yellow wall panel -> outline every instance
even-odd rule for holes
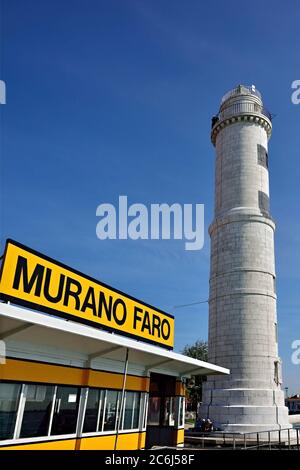
[[[0,450],[75,450],[76,440],[77,439],[70,439],[68,440],[63,440],[43,442],[35,443],[23,444],[11,446],[0,447]]]
[[[68,367],[49,364],[18,360],[14,359],[7,359],[5,364],[0,366],[0,380],[23,381],[27,381],[45,383],[51,383],[71,385],[78,385],[82,384],[83,378],[83,370],[79,368]]]
[[[77,439],[72,439],[52,441],[32,443],[0,447],[0,450],[114,450],[116,435],[108,435],[104,436],[99,436]],[[137,450],[145,447],[145,442],[146,432],[141,433],[137,433],[119,434],[117,445],[117,450]]]
[[[177,444],[183,443],[184,441],[184,429],[178,429],[177,432]]]
[[[110,435],[108,436],[101,436],[85,438],[81,438],[79,444],[79,449],[82,450],[113,450],[114,448],[115,439],[115,435]]]
[[[135,450],[139,449],[144,448],[145,444],[145,434],[147,433],[133,433],[131,434],[120,434],[118,438],[117,445],[117,450]]]
[[[85,438],[81,438],[79,443],[78,449],[83,450],[114,450],[116,435],[110,435],[108,436],[101,436]],[[145,432],[143,433],[137,433],[119,434],[117,442],[117,450],[137,450],[145,447]]]
[[[122,389],[123,376],[122,374],[99,371],[88,369],[83,369],[75,367],[62,366],[53,364],[26,361],[15,359],[7,359],[5,364],[0,365],[0,380],[48,383],[71,385],[96,387]],[[131,390],[148,391],[149,387],[149,378],[128,375],[126,382],[126,389]]]
[[[185,396],[185,388],[184,384],[180,381],[176,381],[176,395]]]
[[[123,374],[118,374],[100,371],[93,370],[89,369],[91,370],[86,370],[86,374],[84,380],[84,385],[87,385],[91,387],[98,387],[122,389],[123,379]],[[128,375],[126,379],[126,389],[131,390],[148,391],[149,387],[149,378],[145,377],[132,376]]]

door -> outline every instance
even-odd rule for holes
[[[150,377],[149,402],[148,407],[148,416],[146,434],[146,448],[150,448],[153,446],[175,446],[177,433],[175,427],[175,399],[176,381],[174,377],[153,373]]]

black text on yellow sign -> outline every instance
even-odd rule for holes
[[[174,317],[112,288],[24,246],[12,240],[7,240],[5,252],[1,268],[0,291],[0,298],[25,306],[86,324],[129,336],[145,341],[158,344],[169,349],[173,348],[174,340]]]

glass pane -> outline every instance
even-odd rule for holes
[[[21,385],[19,384],[0,383],[0,440],[13,438],[14,430],[17,414],[19,400],[21,389]]]
[[[185,402],[183,397],[179,397],[179,409],[178,426],[181,427],[182,427],[184,423],[183,424],[184,408]]]
[[[135,392],[135,399],[134,410],[133,425],[133,429],[138,428],[139,422],[140,401],[140,394],[139,392]]]
[[[116,419],[117,410],[118,398],[118,393],[117,391],[107,390],[107,394],[106,405],[104,423],[104,431],[110,430],[114,430],[115,429]]]
[[[160,423],[160,412],[161,398],[159,397],[149,397],[148,417],[148,425],[159,425]]]
[[[66,387],[58,386],[57,391],[55,407],[51,432],[51,435],[72,434],[76,432],[77,419],[78,411],[79,400],[80,396],[79,389],[74,387]]]
[[[88,398],[86,408],[83,428],[83,432],[92,432],[97,431],[97,425],[98,413],[100,401],[100,395],[101,391],[97,389],[89,389],[88,394]],[[100,421],[100,425],[101,427],[101,423]]]
[[[45,436],[48,434],[48,430],[51,413],[52,404],[55,386],[31,385],[27,385],[26,398],[24,411],[21,428],[20,437],[26,437]]]
[[[132,425],[133,409],[134,396],[134,392],[126,392],[125,412],[124,415],[124,422],[123,429],[131,429]]]
[[[174,397],[167,397],[164,399],[163,416],[163,423],[161,423],[165,426],[174,426],[175,424],[175,401]]]

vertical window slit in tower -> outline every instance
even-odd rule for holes
[[[276,361],[274,363],[274,380],[277,385],[279,385],[280,381],[279,376],[279,363],[280,362]]]
[[[262,191],[258,191],[258,201],[259,207],[261,211],[264,215],[269,215],[269,198],[267,194]]]
[[[262,145],[258,144],[257,146],[258,160],[258,164],[259,164],[267,169],[268,169],[268,155],[267,151]]]

